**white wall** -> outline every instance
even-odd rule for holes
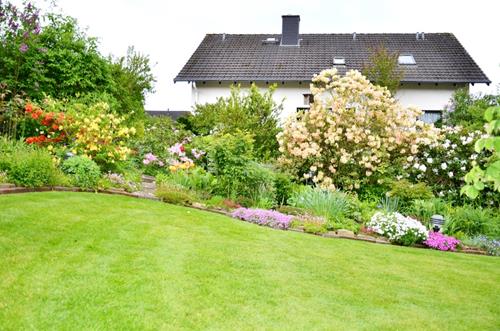
[[[423,110],[443,110],[445,105],[449,102],[454,92],[459,88],[468,87],[466,84],[456,84],[456,87],[452,84],[438,84],[437,86],[434,84],[421,84],[420,86],[417,84],[408,84],[404,83],[402,87],[397,91],[395,96],[403,106],[407,107],[410,106],[416,106]]]
[[[416,106],[423,110],[442,110],[451,98],[454,91],[461,87],[465,87],[465,84],[455,86],[452,84],[422,84],[404,84],[396,94],[396,98],[401,102],[403,106]],[[283,104],[284,108],[281,117],[283,119],[294,113],[298,107],[309,106],[305,104],[303,95],[310,93],[309,88],[309,83],[303,82],[302,84],[285,82],[285,84],[279,84],[277,89],[274,94],[274,97],[277,102],[284,100]],[[227,97],[230,93],[230,82],[223,82],[219,85],[218,82],[206,82],[206,84],[200,82],[192,84],[192,105],[198,104],[211,103],[215,102],[218,97]],[[267,89],[267,85],[261,84],[259,86],[263,92]],[[248,88],[249,84],[241,84],[243,90]]]
[[[280,117],[283,119],[296,112],[297,107],[310,106],[304,104],[304,94],[310,94],[309,83],[287,83],[286,81],[284,85],[279,85],[274,94],[274,98],[278,104],[283,100],[283,110]],[[198,104],[211,103],[215,102],[218,97],[227,97],[230,93],[229,87],[231,83],[227,82],[222,82],[220,85],[216,82],[207,82],[205,85],[200,82],[192,85],[192,105]],[[263,91],[267,90],[268,85],[262,84],[258,84],[259,88]],[[248,89],[249,84],[241,84],[242,90]]]

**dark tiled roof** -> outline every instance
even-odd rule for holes
[[[355,41],[352,34],[300,34],[300,47],[292,46],[281,46],[277,43],[262,43],[266,39],[272,37],[279,39],[281,35],[249,34],[225,34],[208,34],[177,76],[173,81],[285,81],[310,80],[314,74],[333,66],[333,57],[345,57],[346,66],[336,66],[342,74],[351,69],[362,70],[363,64],[367,62],[372,49],[382,44],[388,49],[403,54],[408,53],[413,55],[417,65],[404,65],[405,75],[402,81],[409,82],[491,83],[488,78],[477,65],[453,34],[449,33],[425,33],[425,40],[417,40],[415,34],[357,34]]]
[[[190,111],[169,111],[171,110],[166,111],[162,111],[146,110],[146,113],[151,116],[155,117],[162,116],[167,116],[173,119],[174,120],[176,120],[181,117],[188,116],[190,113]]]

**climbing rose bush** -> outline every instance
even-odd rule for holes
[[[439,232],[430,231],[427,240],[424,241],[424,244],[431,248],[443,251],[455,251],[458,244],[460,244],[460,241],[453,237],[445,235]]]
[[[387,175],[387,172],[398,168],[408,156],[417,154],[421,146],[431,144],[439,134],[433,126],[418,120],[421,111],[414,108],[404,108],[392,98],[388,89],[373,85],[360,73],[352,70],[342,77],[338,75],[336,69],[324,70],[312,80],[311,91],[315,99],[309,110],[289,118],[285,124],[283,132],[278,135],[281,155],[280,164],[305,179],[311,179],[321,187],[332,189],[339,188],[346,190],[358,189],[362,184],[375,183]]]
[[[367,228],[374,232],[387,237],[392,242],[403,245],[409,245],[421,242],[428,238],[428,232],[425,226],[415,219],[408,217],[396,212],[390,213],[376,212],[367,224]]]
[[[255,209],[241,208],[237,208],[232,214],[233,217],[249,222],[257,224],[271,227],[281,229],[288,229],[292,220],[293,216],[288,215],[275,211],[271,210]]]

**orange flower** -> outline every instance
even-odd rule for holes
[[[29,103],[27,103],[25,107],[25,111],[28,113],[31,113],[33,110],[33,108],[31,104]]]

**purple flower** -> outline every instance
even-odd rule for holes
[[[456,251],[456,246],[460,244],[460,241],[453,237],[445,235],[439,232],[435,232],[431,231],[428,237],[424,242],[424,244],[431,248],[443,251]]]
[[[28,51],[29,48],[28,45],[27,45],[23,43],[24,44],[21,44],[19,48],[20,52],[24,53]]]
[[[255,209],[241,208],[237,208],[232,214],[233,217],[249,222],[257,224],[271,227],[279,229],[288,229],[292,220],[293,216],[288,215],[275,211],[271,210]]]
[[[37,35],[40,33],[41,29],[40,25],[38,24],[36,24],[35,29],[33,31],[34,34]]]

